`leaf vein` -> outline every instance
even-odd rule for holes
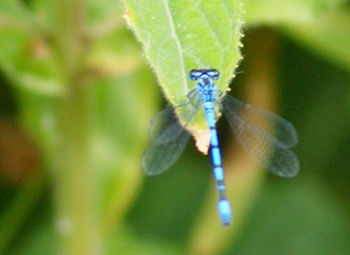
[[[169,23],[172,37],[173,37],[176,45],[177,50],[179,54],[181,69],[183,70],[182,75],[182,76],[184,87],[185,92],[187,95],[188,91],[188,86],[187,77],[185,74],[186,70],[185,69],[184,58],[182,53],[183,51],[181,43],[177,34],[175,26],[169,5],[167,0],[163,0],[163,3],[166,11],[166,15],[167,15],[169,19]]]

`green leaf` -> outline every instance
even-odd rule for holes
[[[303,45],[345,68],[350,69],[350,55],[348,49],[348,45],[350,45],[350,34],[349,30],[350,18],[350,8],[340,8],[345,1],[343,0],[295,0],[287,1],[269,0],[265,1],[253,0],[244,0],[244,7],[246,11],[245,19],[248,26],[259,25],[265,24],[276,27],[289,36],[298,41]]]
[[[0,66],[6,75],[14,84],[20,88],[37,94],[55,96],[61,93],[64,89],[62,84],[60,75],[50,46],[44,35],[41,35],[36,13],[32,11],[20,1],[11,1],[7,0],[0,3]]]
[[[34,20],[32,15],[26,7],[23,2],[24,1],[14,0],[2,0],[0,3],[0,27],[9,26],[13,26],[19,28],[26,29],[24,30],[32,29],[32,27]]]
[[[172,1],[165,0],[155,1],[124,0],[126,11],[125,17],[129,25],[143,46],[145,56],[157,77],[165,96],[172,105],[180,105],[188,101],[187,95],[195,86],[195,82],[189,80],[188,74],[191,69],[198,68],[217,68],[221,74],[220,79],[215,83],[220,90],[225,92],[229,90],[228,86],[238,62],[241,57],[239,51],[241,34],[242,14],[241,0],[191,1],[178,0]],[[207,134],[207,129],[203,116],[199,116],[189,129],[200,143],[203,133]],[[189,110],[183,107],[176,109],[181,123],[187,122],[185,117]],[[208,143],[207,136],[204,144]]]
[[[350,53],[349,49],[350,41],[350,9],[339,10],[333,11],[319,19],[313,22],[291,26],[286,26],[284,30],[288,35],[295,39],[316,52],[319,53],[332,61],[350,70]]]
[[[23,31],[6,28],[7,29],[0,29],[0,66],[6,75],[12,80],[13,84],[24,90],[37,94],[43,95],[56,96],[62,93],[64,89],[61,79],[60,73],[57,68],[52,51],[48,44],[42,37],[35,35],[31,35]]]
[[[109,0],[87,0],[86,3],[86,10],[87,14],[86,17],[87,25],[90,26],[101,26],[105,25],[110,21],[118,21],[118,19],[120,24],[122,19],[121,14],[121,5],[119,1]]]
[[[292,0],[288,1],[274,0],[267,0],[263,1],[259,0],[243,0],[245,11],[246,9],[246,14],[244,17],[248,25],[274,24],[275,25],[290,23],[291,24],[312,22],[313,21],[337,6],[345,2],[344,0]]]
[[[84,19],[85,23],[85,29],[84,33],[91,36],[95,36],[96,33],[99,36],[107,34],[112,31],[117,27],[122,27],[122,14],[121,5],[119,1],[107,0],[86,0],[84,4],[85,4],[85,15]],[[53,29],[54,18],[55,14],[55,5],[53,1],[41,0],[32,0],[29,4],[32,8],[36,15],[36,17],[42,24],[46,24],[47,27]]]
[[[108,34],[97,40],[92,44],[90,51],[85,60],[85,67],[92,73],[102,76],[125,75],[131,73],[140,67],[144,65],[144,60],[140,56],[138,46],[134,43],[129,31],[122,29],[106,32]],[[97,36],[101,35],[100,28],[97,28],[92,36]]]

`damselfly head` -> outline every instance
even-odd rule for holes
[[[209,78],[214,79],[218,79],[219,75],[219,72],[215,69],[192,69],[189,74],[189,78],[192,80],[197,80],[203,76],[203,75],[207,75]]]

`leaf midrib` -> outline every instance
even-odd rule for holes
[[[188,91],[188,86],[187,79],[185,73],[185,69],[184,58],[182,53],[183,51],[182,46],[179,39],[178,35],[177,35],[174,23],[172,14],[171,13],[169,5],[167,0],[163,0],[163,2],[166,12],[166,14],[169,20],[169,22],[171,33],[174,39],[180,60],[180,67],[182,70],[182,76],[184,87],[185,92],[187,95]]]

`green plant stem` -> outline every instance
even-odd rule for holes
[[[58,146],[57,155],[51,162],[55,169],[57,216],[56,226],[60,239],[59,254],[70,255],[82,254],[86,255],[93,254],[101,254],[101,246],[100,230],[98,218],[97,200],[93,178],[93,171],[90,166],[89,160],[88,141],[87,108],[85,95],[80,76],[81,61],[84,50],[83,39],[85,4],[85,0],[55,0],[56,21],[53,35],[57,58],[61,66],[62,76],[66,86],[66,93],[58,102],[58,112],[57,117],[61,134],[60,144]]]
[[[93,181],[93,170],[89,167],[87,135],[86,132],[87,128],[85,119],[86,113],[84,95],[83,91],[73,89],[62,101],[60,115],[62,130],[63,141],[60,153],[60,162],[57,162],[59,167],[56,189],[57,209],[57,228],[61,238],[61,254],[67,255],[80,254],[100,254],[100,228],[98,222],[98,214],[95,187]]]

